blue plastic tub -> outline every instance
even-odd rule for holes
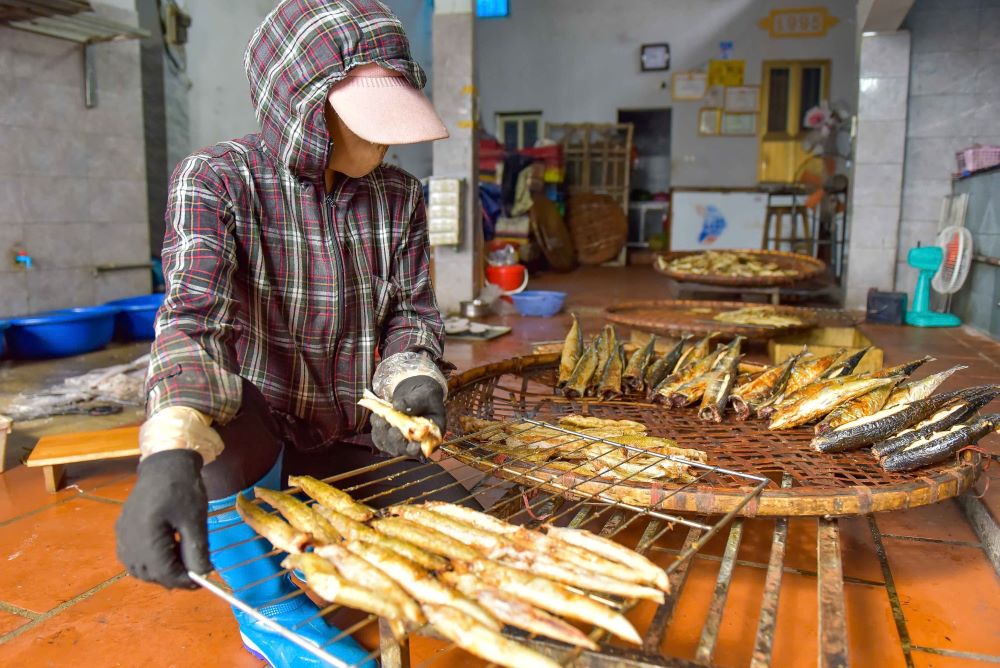
[[[7,333],[7,342],[10,347],[11,356],[20,359],[41,359],[74,355],[97,350],[111,342],[117,309],[104,306],[93,306],[52,311],[7,321],[10,327]]]
[[[563,292],[549,291],[532,291],[531,290],[511,295],[515,308],[521,316],[551,317],[561,310],[567,294]]]
[[[151,340],[155,338],[154,324],[157,311],[164,301],[165,296],[162,292],[110,301],[103,305],[119,310],[115,319],[114,338],[122,341]]]

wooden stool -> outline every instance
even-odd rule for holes
[[[41,437],[25,463],[29,467],[43,467],[46,490],[51,493],[57,492],[61,486],[67,464],[139,456],[139,425],[121,428],[89,432],[81,432]]]
[[[765,250],[769,249],[780,250],[782,242],[788,242],[792,251],[808,255],[812,254],[813,237],[807,210],[802,207],[782,206],[772,206],[767,208],[761,248]],[[783,237],[784,216],[788,216],[790,222],[789,237]],[[802,236],[798,236],[798,227],[797,223],[801,223]],[[772,237],[772,221],[774,225],[774,233]],[[774,242],[773,248],[769,243]]]

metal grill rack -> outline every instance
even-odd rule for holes
[[[326,480],[363,502],[376,507],[429,500],[435,492],[412,493],[417,485],[440,480],[438,491],[453,488],[469,490],[464,500],[478,499],[490,514],[531,528],[546,523],[577,528],[587,527],[599,535],[624,541],[637,532],[639,537],[634,549],[662,561],[676,591],[680,589],[688,560],[735,517],[744,506],[754,500],[771,481],[766,478],[657,453],[576,432],[529,418],[520,419],[534,426],[518,435],[522,436],[534,429],[556,430],[565,435],[560,447],[621,449],[628,453],[621,464],[600,470],[600,475],[618,475],[624,482],[661,462],[673,462],[688,466],[694,479],[671,491],[653,507],[643,507],[621,502],[600,493],[581,491],[570,486],[553,495],[541,489],[552,484],[547,476],[533,476],[543,465],[529,465],[511,473],[512,460],[495,461],[495,453],[480,451],[473,435],[455,438],[440,447],[444,462],[452,462],[452,474],[433,463],[420,463],[401,473],[392,469],[406,458],[388,459]],[[672,593],[646,632],[646,649],[625,651],[606,643],[599,652],[584,651],[553,641],[513,631],[510,635],[565,664],[575,661],[575,665],[641,665],[649,659],[662,666],[664,659],[646,650],[655,649],[666,628],[676,595]],[[745,487],[743,501],[727,514],[712,519],[666,512],[660,508],[672,493],[679,493],[689,486],[724,480]],[[334,666],[344,666],[323,647],[317,647],[290,628],[281,627],[240,601],[236,596],[264,582],[254,582],[233,593],[215,579],[190,574],[197,583]],[[380,627],[380,647],[369,655],[387,668],[409,666],[408,641],[398,643],[389,631]],[[379,622],[370,614],[329,641],[327,645]],[[679,525],[689,530],[680,550],[668,547]],[[624,612],[636,606],[636,601],[599,597]],[[269,606],[306,594],[301,590],[264,605]],[[589,635],[595,642],[602,643],[606,632],[595,628]],[[641,459],[640,470],[615,468]],[[331,604],[317,614],[326,616],[342,608]],[[427,626],[414,632],[437,637]],[[280,554],[276,549],[259,558]],[[452,644],[445,652],[458,650]]]

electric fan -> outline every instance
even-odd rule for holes
[[[922,327],[953,327],[961,324],[960,318],[952,314],[932,311],[929,304],[931,287],[940,294],[951,295],[959,290],[966,279],[971,265],[973,245],[970,232],[963,227],[949,226],[942,230],[937,237],[936,245],[912,248],[908,254],[908,263],[919,270],[913,301],[913,308],[906,313],[905,320],[907,324]]]

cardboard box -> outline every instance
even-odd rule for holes
[[[773,339],[768,342],[768,350],[771,362],[776,365],[801,350],[804,344],[809,351],[818,356],[828,355],[842,348],[847,348],[847,354],[853,353],[873,343],[854,327],[820,327],[806,332]],[[855,369],[855,373],[873,371],[883,368],[883,350],[873,346]]]

